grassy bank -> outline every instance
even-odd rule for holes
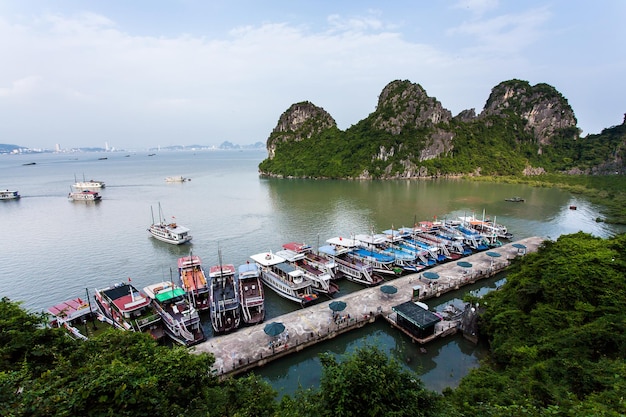
[[[467,178],[476,181],[483,181],[518,184],[525,184],[537,187],[554,187],[571,192],[573,194],[584,196],[594,203],[603,206],[603,217],[597,220],[613,224],[626,224],[626,177],[620,175],[598,176],[576,175],[546,174],[532,177],[510,176],[494,177],[490,176],[472,177]]]

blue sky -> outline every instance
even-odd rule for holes
[[[567,98],[585,135],[622,123],[626,107],[626,46],[626,0],[607,0],[596,2],[570,0],[538,1],[461,0],[455,1],[228,1],[17,0],[0,2],[0,142],[38,148],[93,146],[134,149],[181,144],[219,145],[225,140],[240,144],[265,142],[283,112],[293,103],[308,100],[329,112],[344,130],[374,111],[381,90],[396,78],[420,84],[430,96],[435,97],[454,114],[473,107],[480,113],[494,85],[513,78],[552,85]]]

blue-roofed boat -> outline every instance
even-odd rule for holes
[[[482,234],[475,230],[464,226],[460,225],[455,228],[463,235],[464,243],[472,249],[476,251],[481,251],[489,249],[488,242]]]
[[[359,243],[355,239],[339,237],[336,237],[326,240],[327,245],[319,247],[319,253],[328,258],[335,261],[337,268],[337,277],[342,276],[349,280],[362,285],[371,286],[379,285],[384,280],[379,275],[374,273],[373,267],[359,258],[354,256],[353,252],[359,248]]]
[[[309,304],[317,300],[318,296],[313,290],[312,282],[304,276],[303,271],[297,269],[291,265],[283,258],[271,252],[264,252],[250,256],[251,259],[258,264],[261,272],[261,278],[263,282],[280,296],[287,299],[298,303],[304,306]]]
[[[373,234],[369,235],[365,234],[358,234],[353,237],[359,242],[361,248],[354,250],[354,255],[361,258],[367,263],[371,264],[374,271],[379,273],[395,275],[401,272],[401,268],[396,267],[396,259],[394,254],[385,252],[389,246],[389,242],[387,238],[384,234]]]

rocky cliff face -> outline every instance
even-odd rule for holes
[[[437,174],[424,172],[419,162],[454,153],[455,130],[464,124],[475,123],[491,117],[514,118],[533,139],[533,143],[539,144],[539,154],[542,146],[550,145],[551,137],[563,129],[576,132],[577,120],[566,99],[554,88],[546,84],[530,85],[527,81],[515,80],[505,81],[494,87],[481,113],[477,116],[474,109],[464,110],[455,117],[434,97],[430,97],[420,85],[406,80],[396,80],[385,86],[379,97],[376,110],[358,124],[367,123],[369,129],[404,138],[397,141],[388,140],[386,146],[382,143],[371,156],[371,160],[384,162],[394,155],[401,158],[404,171],[399,173],[390,166],[385,171],[392,178],[419,176]],[[274,158],[278,144],[289,141],[302,141],[328,129],[337,127],[334,119],[323,109],[309,102],[302,102],[293,105],[283,113],[267,141],[269,159]],[[404,141],[407,137],[416,138],[411,146]],[[369,172],[362,172],[360,178],[369,178]]]
[[[313,104],[307,101],[294,104],[280,116],[277,126],[273,130],[267,141],[267,145],[268,155],[270,159],[274,157],[275,150],[278,143],[288,141],[299,141],[303,140],[330,128],[336,127],[336,121],[324,109]]]
[[[404,128],[411,127],[416,128],[431,127],[442,123],[447,124],[452,117],[451,112],[443,107],[439,101],[428,96],[425,90],[418,84],[414,84],[407,81],[393,81],[384,88],[379,98],[373,124],[375,128],[394,134],[399,134]]]
[[[555,88],[546,84],[538,84],[532,87],[527,81],[515,80],[509,80],[501,83],[493,88],[485,106],[479,117],[484,117],[490,115],[496,115],[506,117],[507,112],[513,112],[527,121],[525,129],[535,137],[540,145],[550,144],[550,139],[557,129],[576,127],[577,123],[574,113],[567,101]]]

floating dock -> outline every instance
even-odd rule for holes
[[[219,376],[230,376],[246,372],[280,358],[373,322],[380,316],[394,324],[392,307],[410,300],[426,300],[494,275],[507,267],[511,259],[536,251],[544,239],[539,237],[531,237],[482,252],[477,253],[461,259],[471,264],[471,268],[459,266],[455,260],[435,266],[423,272],[415,273],[392,279],[386,282],[399,290],[394,294],[384,294],[379,286],[367,288],[270,319],[264,323],[248,327],[243,327],[232,333],[211,338],[191,348],[193,353],[211,353],[215,356],[214,371]],[[434,334],[426,340],[413,340],[422,344],[439,337],[443,337],[456,332],[457,323],[453,320],[440,322],[437,327]],[[285,326],[285,330],[277,337],[270,337],[264,331],[265,325],[273,321],[280,322]],[[346,303],[346,307],[343,311],[333,312],[329,307],[330,302],[340,300]],[[439,278],[430,279],[423,276],[424,272],[435,273]]]

